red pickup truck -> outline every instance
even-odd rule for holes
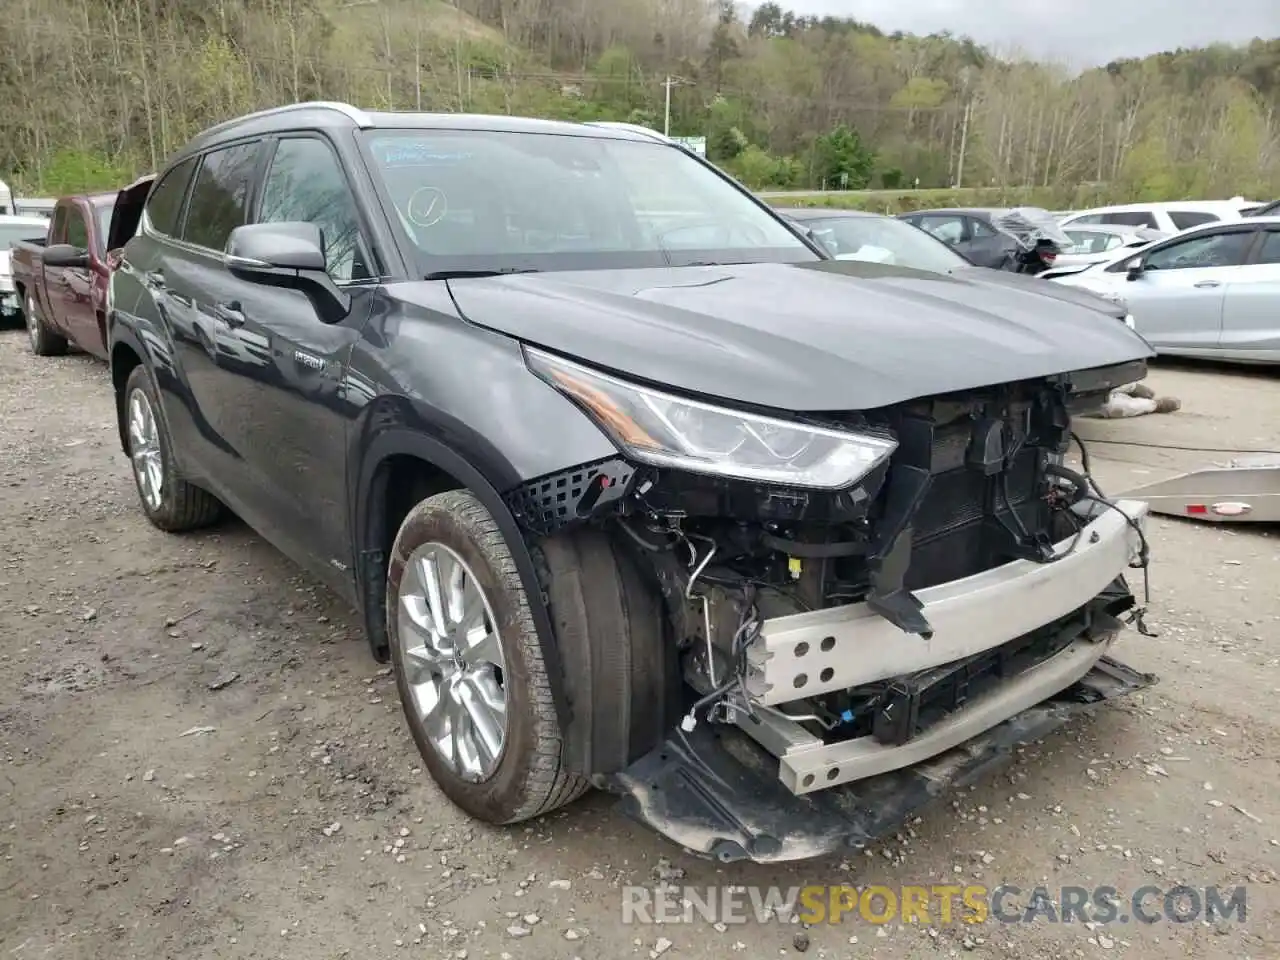
[[[64,197],[57,201],[44,241],[18,241],[12,248],[12,274],[35,354],[45,356],[65,354],[69,341],[84,351],[105,360],[107,356],[105,337],[106,300],[110,271],[107,254],[109,233],[117,192]]]

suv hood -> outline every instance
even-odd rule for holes
[[[825,261],[802,265],[761,264],[548,273],[448,280],[456,305],[467,321],[628,377],[690,393],[779,410],[820,412],[874,409],[914,398],[1126,362],[1154,355],[1144,341],[1106,313],[1014,286],[856,261]],[[414,285],[396,293],[412,301]]]

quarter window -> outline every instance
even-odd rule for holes
[[[185,218],[182,240],[211,250],[222,251],[232,230],[246,222],[249,196],[261,141],[218,149],[204,155],[194,183]]]
[[[174,167],[159,180],[150,192],[145,209],[148,221],[151,227],[163,235],[176,236],[183,204],[190,178],[196,162],[196,158],[188,158]]]
[[[314,138],[290,138],[279,141],[264,183],[259,222],[308,222],[320,226],[324,245],[327,271],[335,281],[368,279],[373,276],[361,237],[355,201],[336,155],[325,142]]]

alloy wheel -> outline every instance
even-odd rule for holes
[[[427,738],[445,764],[462,779],[476,783],[492,777],[502,757],[507,731],[507,694],[504,685],[505,662],[493,609],[485,592],[462,557],[443,543],[427,543],[412,552],[404,569],[398,597],[398,640],[406,684]]]
[[[140,494],[147,508],[154,512],[161,507],[164,468],[157,420],[149,398],[144,391],[135,388],[129,396],[128,409],[129,453]]]

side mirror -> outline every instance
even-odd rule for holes
[[[335,324],[348,316],[351,305],[350,296],[335,285],[327,272],[323,233],[316,224],[307,222],[282,222],[245,225],[235,228],[229,236],[225,250],[227,267],[236,277],[252,282],[301,290],[310,298],[323,322]]]
[[[44,250],[42,254],[43,264],[48,267],[85,268],[89,266],[89,256],[86,250],[65,243],[51,245]]]
[[[1145,268],[1143,258],[1139,257],[1130,263],[1126,272],[1127,280],[1132,281],[1139,279],[1143,275]]]

